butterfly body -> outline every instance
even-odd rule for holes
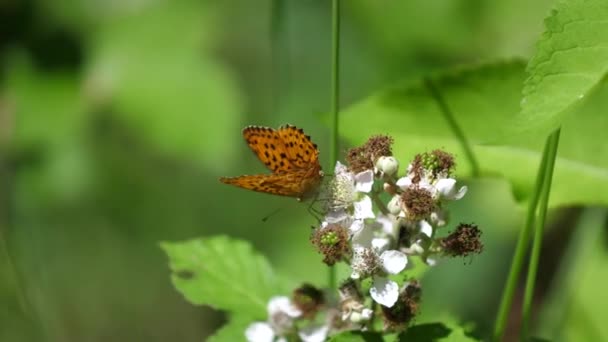
[[[224,183],[255,191],[283,196],[294,197],[300,200],[309,197],[319,186],[323,177],[323,173],[318,158],[318,148],[302,130],[290,125],[285,125],[276,130],[268,127],[248,126],[243,131],[243,135],[248,145],[260,160],[273,173],[269,174],[247,175],[236,177],[223,177],[219,180]]]

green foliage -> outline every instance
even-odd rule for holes
[[[537,51],[530,61],[527,70],[529,74],[523,90],[522,110],[513,123],[516,131],[525,131],[544,136],[560,124],[569,108],[580,102],[591,93],[592,89],[598,85],[608,70],[608,3],[603,0],[571,0],[559,2],[545,22],[545,31],[537,44]]]
[[[444,323],[426,323],[409,327],[406,331],[395,336],[391,335],[383,335],[379,333],[365,332],[354,332],[350,331],[334,335],[328,340],[331,342],[377,342],[384,341],[391,342],[395,341],[420,342],[445,341],[467,342],[478,341],[466,335],[463,329],[459,327],[446,326]]]
[[[237,313],[241,316],[260,319],[266,319],[266,305],[271,296],[276,295],[279,291],[277,280],[271,267],[265,258],[252,250],[251,246],[247,242],[230,239],[226,237],[220,236],[206,239],[198,239],[177,243],[164,242],[161,245],[169,257],[172,274],[171,278],[174,285],[185,297],[190,302],[197,305],[208,305],[218,309]]]
[[[457,124],[465,133],[467,139],[472,145],[483,175],[505,177],[513,186],[517,199],[522,200],[527,198],[531,190],[542,147],[542,136],[520,140],[509,145],[496,146],[487,144],[503,132],[519,110],[520,89],[525,77],[524,66],[521,60],[477,66],[438,74],[430,80],[448,106]],[[457,154],[457,172],[461,175],[470,173],[470,166],[465,158],[462,146],[455,136],[438,104],[438,100],[429,90],[424,80],[416,82],[407,82],[380,91],[345,109],[342,115],[342,135],[354,145],[365,140],[369,135],[378,133],[389,134],[395,138],[395,154],[412,158],[416,153],[442,148]],[[578,109],[578,114],[565,121],[550,201],[550,207],[585,203],[608,204],[608,146],[591,134],[580,137],[580,130],[599,132],[607,119],[598,115],[601,106],[605,104],[608,85],[602,84],[597,93]],[[577,178],[577,186],[573,188],[569,182]]]
[[[224,134],[229,131],[240,131],[241,100],[232,77],[224,65],[207,53],[211,48],[209,40],[210,24],[214,17],[208,6],[176,2],[168,2],[150,6],[136,16],[115,19],[96,34],[95,43],[89,48],[91,56],[87,71],[89,95],[93,103],[112,103],[112,108],[128,126],[139,128],[145,139],[153,144],[162,152],[184,159],[188,158],[205,162],[206,166],[218,170],[225,170],[235,150],[225,143]]]
[[[246,329],[248,325],[252,323],[252,319],[247,316],[242,316],[238,314],[234,314],[230,316],[230,317],[228,322],[219,329],[211,336],[206,340],[209,342],[225,342],[240,341],[244,339],[244,334]]]

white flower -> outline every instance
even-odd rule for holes
[[[392,307],[398,298],[399,292],[399,287],[397,283],[384,277],[385,274],[399,274],[407,265],[407,256],[400,251],[394,250],[385,250],[387,245],[381,242],[385,238],[378,238],[371,241],[371,248],[358,245],[354,245],[354,253],[351,266],[353,269],[352,278],[357,279],[363,276],[372,275],[373,279],[373,284],[370,290],[371,297],[378,303],[388,307]]]
[[[438,180],[435,185],[436,195],[438,198],[450,200],[459,200],[465,195],[467,191],[467,187],[465,186],[462,187],[457,191],[455,186],[456,180],[451,178],[444,178]]]
[[[332,201],[332,210],[339,210],[343,209],[347,211],[353,206],[355,219],[362,219],[375,217],[373,212],[371,199],[364,193],[369,193],[372,189],[374,181],[374,175],[372,170],[366,170],[355,175],[351,172],[342,164],[338,161],[335,167],[335,177],[333,182],[331,191]]]
[[[269,316],[268,322],[254,322],[246,329],[245,334],[248,342],[273,342],[275,337],[282,335],[293,327],[293,320],[301,316],[301,312],[291,301],[288,297],[282,296],[277,296],[272,298],[271,298],[267,306],[268,318]],[[282,337],[279,341],[285,341]]]
[[[380,277],[375,277],[374,280],[373,285],[370,290],[370,294],[373,300],[380,304],[390,308],[395,304],[399,296],[399,287],[397,283],[393,281],[386,278]]]
[[[298,332],[298,335],[303,342],[324,342],[327,337],[329,331],[329,327],[325,325],[310,325],[303,328]]]
[[[245,334],[247,341],[252,342],[274,342],[275,337],[275,333],[273,329],[270,324],[263,322],[254,322],[246,329]],[[285,341],[284,338],[280,340]]]

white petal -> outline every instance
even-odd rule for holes
[[[376,222],[380,225],[381,229],[382,232],[388,236],[395,238],[398,232],[398,227],[397,223],[393,218],[392,216],[388,216],[383,214],[381,214],[377,216]]]
[[[354,202],[354,218],[357,219],[373,218],[376,216],[373,212],[372,202],[370,197],[368,196],[364,196],[361,200]]]
[[[397,300],[399,295],[399,288],[397,283],[391,280],[385,278],[379,277],[375,277],[374,280],[373,285],[370,289],[370,295],[376,302],[389,308],[393,306]]]
[[[376,253],[379,254],[386,250],[389,246],[391,241],[387,238],[382,237],[378,238],[373,238],[371,241],[371,245]]]
[[[328,332],[329,328],[326,326],[318,326],[313,325],[302,328],[298,333],[300,339],[304,342],[324,342],[327,337]]]
[[[435,266],[437,264],[437,260],[432,258],[427,258],[423,261],[428,265],[431,266]]]
[[[406,266],[408,261],[407,256],[403,253],[399,251],[395,250],[389,250],[383,252],[380,257],[382,264],[385,271],[390,274],[397,274],[403,270]]]
[[[454,200],[458,200],[462,198],[467,192],[468,189],[467,186],[464,186],[459,189],[459,191],[451,198]]]
[[[361,224],[363,226],[362,229],[352,235],[352,245],[361,247],[370,248],[372,247],[372,240],[374,237],[374,232],[372,228],[365,224],[363,220],[354,220],[353,225],[357,225]]]
[[[438,227],[442,227],[446,225],[446,213],[443,209],[439,209],[433,212],[432,212],[430,216],[430,220],[432,224]]]
[[[355,175],[355,187],[356,191],[360,192],[364,192],[367,193],[371,191],[374,181],[374,175],[372,170],[366,170]]]
[[[328,223],[337,223],[347,218],[348,218],[348,214],[345,209],[340,209],[338,210],[334,210],[327,213],[325,217],[325,221]]]
[[[361,315],[362,319],[367,320],[368,320],[372,317],[373,313],[373,311],[372,310],[368,308],[364,308],[361,313]]]
[[[420,232],[424,234],[430,238],[431,237],[432,237],[433,232],[433,228],[427,221],[423,220],[419,222],[419,226]]]
[[[273,317],[278,313],[284,313],[290,317],[294,318],[298,317],[302,314],[300,310],[294,305],[290,301],[289,297],[283,296],[277,296],[272,298],[271,298],[268,304],[267,308],[269,317]]]
[[[347,167],[339,161],[337,161],[336,164],[334,171],[334,175],[338,175],[348,173]]]
[[[398,179],[396,183],[396,185],[402,189],[403,190],[405,190],[411,186],[412,182],[410,178],[408,177],[403,177],[399,179]]]
[[[361,232],[365,225],[364,224],[363,220],[353,220],[352,224],[349,226],[349,230],[351,234],[351,235],[355,235]]]
[[[267,323],[260,322],[256,322],[249,325],[245,332],[245,335],[248,342],[271,342],[274,340],[275,334],[271,326]]]
[[[463,197],[466,193],[467,189],[466,187],[462,187],[456,192],[455,186],[456,180],[451,178],[445,178],[437,181],[436,188],[441,197],[451,200],[457,200]]]
[[[436,184],[436,187],[439,192],[443,195],[450,193],[454,187],[456,180],[452,178],[442,178],[444,179],[439,179]]]

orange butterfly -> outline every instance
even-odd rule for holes
[[[247,143],[260,160],[271,170],[273,174],[245,175],[238,177],[223,177],[219,180],[224,183],[255,191],[284,196],[295,197],[301,200],[311,195],[321,183],[323,175],[318,158],[319,151],[316,146],[302,130],[290,125],[285,125],[276,130],[268,127],[248,126],[243,131],[243,135]]]

